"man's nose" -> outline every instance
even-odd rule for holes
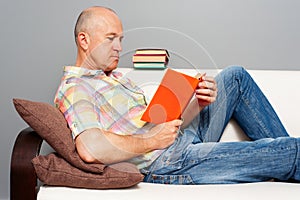
[[[117,52],[122,51],[122,45],[120,40],[116,39],[117,40],[114,40],[113,46],[114,50],[119,51]]]

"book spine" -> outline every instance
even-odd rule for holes
[[[169,59],[167,58],[169,57],[163,56],[133,56],[132,61],[135,62],[162,62],[167,63]]]
[[[133,55],[134,56],[167,56],[167,54],[146,54],[142,53],[138,53]]]
[[[165,49],[153,49],[149,48],[151,49],[138,49],[136,50],[136,54],[166,54],[169,58],[169,54],[167,50]]]
[[[165,65],[161,66],[150,65],[142,66],[138,66],[134,65],[134,68],[139,69],[164,69],[167,67]]]

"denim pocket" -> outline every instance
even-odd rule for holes
[[[172,184],[183,185],[194,184],[194,183],[190,175],[162,175],[150,174],[148,177],[147,182],[153,183],[164,184]]]

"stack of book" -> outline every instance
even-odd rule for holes
[[[134,68],[141,69],[162,69],[166,68],[169,61],[169,54],[167,50],[165,49],[137,49],[132,59]]]

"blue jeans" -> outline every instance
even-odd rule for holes
[[[241,67],[230,67],[223,70],[216,78],[219,90],[216,102],[205,108],[192,122],[183,132],[170,147],[165,150],[158,159],[153,162],[147,169],[141,170],[145,175],[144,181],[154,183],[179,184],[196,184],[239,183],[265,181],[272,179],[276,179],[284,181],[289,180],[300,181],[300,158],[299,154],[300,144],[300,139],[289,137],[284,127],[267,99],[247,72]],[[219,142],[225,127],[231,118],[235,119],[243,130],[252,141],[234,142]]]

